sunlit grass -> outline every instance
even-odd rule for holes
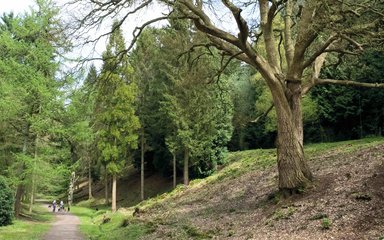
[[[0,227],[0,240],[36,240],[41,239],[42,235],[48,231],[51,226],[51,222],[53,219],[53,215],[43,207],[39,205],[34,206],[32,214],[27,214],[25,220],[14,220],[12,225],[7,226],[3,227]]]
[[[131,218],[120,212],[112,213],[104,209],[96,211],[95,209],[85,208],[86,207],[73,206],[70,211],[80,218],[81,222],[80,229],[81,232],[86,235],[88,239],[108,240],[111,239],[124,239],[128,240],[132,239],[137,239],[141,236],[152,230],[150,225],[135,221],[133,218]]]
[[[183,185],[179,185],[171,192],[162,194],[156,197],[149,199],[138,204],[139,207],[145,209],[151,207],[182,194],[186,189],[199,188],[209,184],[222,181],[226,179],[233,179],[255,170],[262,170],[274,166],[277,162],[276,149],[256,149],[254,150],[250,150],[234,152],[229,153],[224,165],[221,170],[206,178],[193,180],[187,188]],[[306,158],[310,160],[312,158],[329,153],[348,153],[375,146],[384,143],[384,137],[373,137],[357,140],[326,143],[310,144],[303,147],[306,155]]]
[[[317,155],[321,153],[323,154],[327,152],[339,152],[348,153],[360,150],[365,148],[372,147],[379,145],[384,143],[384,138],[382,137],[369,137],[371,138],[367,138],[356,140],[345,141],[337,142],[322,143],[314,144],[310,144],[305,146],[305,151],[307,158],[315,157]]]

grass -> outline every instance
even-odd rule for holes
[[[37,240],[41,239],[41,236],[49,230],[51,226],[50,223],[53,219],[53,215],[45,209],[40,205],[34,206],[32,214],[25,215],[27,220],[14,220],[12,225],[9,225],[4,227],[0,227],[0,239],[3,240]]]
[[[186,189],[195,189],[203,187],[209,184],[213,184],[228,179],[234,179],[244,174],[257,170],[262,170],[275,165],[277,161],[276,149],[256,149],[254,150],[248,150],[229,153],[224,165],[221,170],[206,178],[202,179],[196,179],[190,182],[190,186],[186,187],[183,185],[178,185],[173,191],[156,196],[140,203],[136,205],[143,209],[147,209],[183,194]],[[373,137],[357,140],[325,143],[309,144],[304,146],[304,149],[307,159],[313,158],[319,155],[323,155],[327,153],[348,153],[375,146],[384,143],[384,137]],[[130,208],[130,215],[133,208]]]
[[[113,240],[124,239],[128,240],[132,239],[137,239],[142,236],[149,232],[153,231],[153,225],[139,222],[119,212],[112,214],[111,212],[104,209],[96,211],[96,210],[84,207],[74,206],[71,208],[71,212],[79,217],[81,222],[80,230],[88,239],[107,240]],[[103,223],[106,218],[110,219],[107,223]]]
[[[170,206],[171,200],[181,195],[190,190],[198,192],[198,189],[210,184],[236,178],[242,175],[253,171],[266,169],[272,166],[276,165],[276,149],[257,149],[255,150],[233,152],[229,154],[225,163],[221,170],[204,179],[196,179],[190,182],[188,187],[181,185],[177,186],[173,191],[159,195],[153,198],[148,199],[140,203],[136,206],[145,211],[159,205]],[[98,211],[83,207],[86,206],[95,206],[93,202],[82,202],[81,207],[72,207],[73,212],[80,217],[82,223],[80,228],[83,233],[91,239],[137,239],[155,230],[156,220],[152,223],[148,222],[141,222],[131,216],[135,206],[118,212],[114,214],[104,209]],[[308,160],[317,156],[342,153],[341,154],[349,153],[381,144],[384,142],[384,138],[377,137],[358,140],[328,143],[310,144],[305,146],[305,153]],[[210,233],[201,232],[193,227],[185,224],[178,223],[174,223],[179,235],[173,237],[181,239],[186,238],[202,239],[210,237]],[[289,208],[275,213],[273,219],[285,219],[290,217],[296,210]],[[331,226],[331,222],[326,220],[322,222],[324,229]],[[110,218],[109,222],[104,224],[102,223],[104,218]]]
[[[313,144],[309,144],[305,146],[305,150],[306,156],[310,158],[315,156],[320,153],[324,154],[326,152],[335,152],[335,153],[339,152],[348,153],[352,152],[366,148],[375,146],[383,143],[384,139],[383,137],[369,137],[371,138],[366,138],[357,140],[343,141],[339,142],[321,143]]]

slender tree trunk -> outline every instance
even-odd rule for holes
[[[145,196],[144,195],[144,157],[145,149],[144,134],[144,130],[142,127],[141,134],[141,170],[141,200],[143,201]]]
[[[184,168],[183,175],[184,181],[184,185],[189,185],[189,149],[187,148],[185,148],[184,153]]]
[[[69,188],[68,195],[68,210],[69,212],[72,205],[73,201],[73,193],[75,188],[76,178],[76,173],[74,172],[72,172],[71,175]]]
[[[29,212],[30,213],[32,213],[32,210],[34,202],[35,186],[35,181],[36,180],[32,179],[31,193],[30,197]]]
[[[245,137],[244,128],[241,127],[239,133],[239,146],[240,150],[244,150],[246,149],[245,146]]]
[[[112,212],[116,212],[116,175],[113,175],[112,188]]]
[[[105,168],[105,202],[107,206],[109,203],[109,199],[108,188],[109,190],[108,183],[108,175],[106,165]]]
[[[16,191],[15,202],[14,210],[15,214],[15,217],[19,217],[21,210],[21,203],[22,197],[24,193],[24,186],[23,184],[19,184]]]
[[[14,209],[14,214],[16,218],[19,217],[21,210],[21,206],[22,198],[24,194],[25,189],[24,182],[25,179],[23,177],[17,187],[15,198]],[[23,143],[23,148],[22,150],[23,154],[26,154],[28,149],[29,135],[29,133],[30,125],[27,123],[23,131],[24,138]],[[25,164],[23,162],[19,170],[19,175],[20,173],[21,175],[25,168]]]
[[[89,188],[88,189],[89,195],[89,199],[92,199],[93,198],[92,191],[92,181],[91,166],[92,164],[91,159],[88,155],[88,184]],[[88,153],[89,152],[85,153],[88,154]]]
[[[37,135],[35,141],[35,148],[34,159],[32,172],[32,176],[31,193],[30,198],[29,213],[32,213],[32,208],[34,203],[35,187],[35,180],[36,182],[35,175],[36,164],[38,153],[38,145],[39,135]]]
[[[177,172],[176,174],[176,155],[173,151],[172,156],[173,154],[173,188],[176,188]]]

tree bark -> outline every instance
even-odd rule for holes
[[[241,127],[239,130],[239,144],[238,142],[240,150],[246,150],[245,143],[245,133],[244,128]]]
[[[177,181],[176,177],[177,179],[176,166],[176,155],[173,151],[172,153],[173,159],[173,188],[176,188],[176,182],[177,184],[176,179]]]
[[[35,180],[36,182],[35,175],[36,164],[38,153],[38,143],[39,135],[37,135],[35,141],[35,148],[34,159],[32,173],[32,178],[31,193],[30,198],[29,213],[32,213],[32,208],[34,203],[35,187]]]
[[[108,187],[108,175],[106,165],[105,167],[105,204],[107,205],[109,204],[109,200]]]
[[[184,185],[189,185],[189,149],[187,148],[185,148],[184,153],[184,168],[183,175],[184,181]]]
[[[88,156],[88,192],[89,194],[88,193],[89,197],[87,198],[91,199],[93,198],[92,191],[92,181],[91,166],[91,158]],[[88,155],[88,153],[89,152],[85,153]]]
[[[24,186],[23,184],[19,184],[16,191],[15,201],[14,210],[15,216],[16,218],[19,217],[21,210],[21,200],[24,193]]]
[[[25,180],[23,176],[22,178],[19,184],[18,184],[15,197],[14,210],[15,217],[18,218],[20,214],[21,210],[21,204],[23,195],[25,190],[24,181]],[[30,124],[29,126],[28,122],[23,130],[23,135],[24,137],[23,142],[23,146],[22,150],[23,154],[26,154],[28,149],[29,138],[29,134]],[[24,171],[25,167],[25,163],[22,163],[21,167],[20,165],[19,174],[20,174]]]
[[[303,146],[303,129],[301,103],[301,86],[300,82],[288,82],[288,86],[290,90],[290,94],[286,97],[284,92],[277,89],[271,89],[274,100],[277,116],[277,121],[278,133],[276,141],[279,178],[279,186],[280,190],[284,190],[293,191],[301,187],[303,187],[313,179],[312,174],[305,160]]]
[[[144,155],[145,151],[144,146],[145,148],[144,137],[144,131],[142,127],[141,138],[141,170],[141,200],[143,201],[145,196],[144,195]]]
[[[112,212],[116,212],[116,175],[113,175],[112,188]]]
[[[68,211],[69,211],[72,205],[73,201],[73,194],[75,186],[76,180],[76,173],[74,172],[72,172],[71,175],[69,188],[68,195]]]

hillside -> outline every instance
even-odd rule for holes
[[[256,150],[233,153],[229,156],[227,165],[217,173],[205,179],[193,181],[189,187],[180,186],[171,192],[146,201],[138,205],[139,213],[132,217],[134,208],[120,209],[117,216],[100,211],[92,214],[92,224],[88,228],[97,227],[102,230],[93,234],[101,239],[127,239],[133,228],[141,229],[134,239],[141,235],[143,239],[383,239],[384,235],[384,139],[373,138],[364,140],[336,143],[311,145],[306,147],[307,156],[316,179],[311,187],[304,189],[302,193],[285,199],[277,192],[277,174],[275,164],[275,150]],[[112,217],[111,221],[105,224],[101,224],[106,217]]]

